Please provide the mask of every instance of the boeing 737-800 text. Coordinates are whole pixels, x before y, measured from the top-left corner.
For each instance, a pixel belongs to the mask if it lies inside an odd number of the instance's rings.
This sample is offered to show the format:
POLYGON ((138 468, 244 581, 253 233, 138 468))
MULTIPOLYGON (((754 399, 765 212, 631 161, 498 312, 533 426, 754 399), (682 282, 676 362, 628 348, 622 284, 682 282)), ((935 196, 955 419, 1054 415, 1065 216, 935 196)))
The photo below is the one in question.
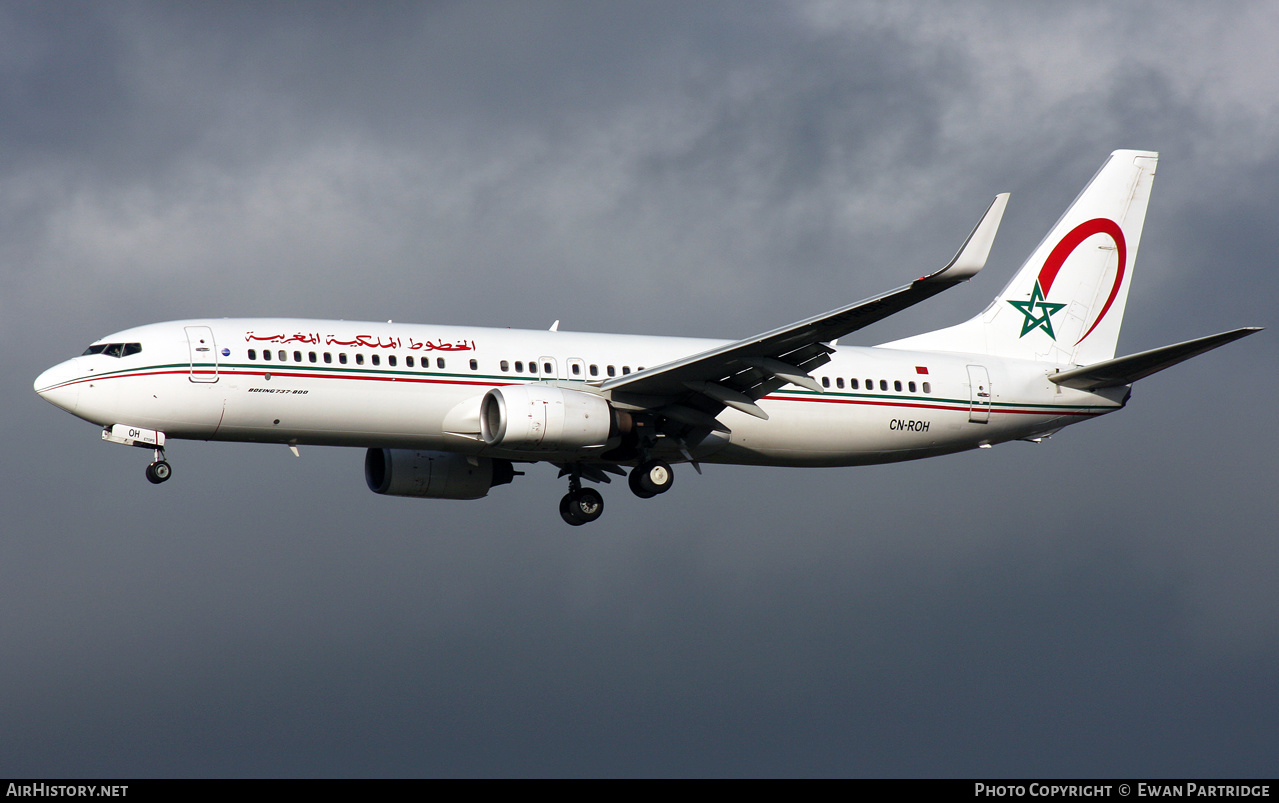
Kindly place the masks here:
POLYGON ((559 512, 573 526, 595 520, 603 511, 603 497, 587 482, 608 483, 611 475, 628 476, 631 491, 647 499, 671 488, 674 464, 731 463, 779 466, 852 466, 930 457, 1019 439, 1037 441, 1066 426, 1123 408, 1135 380, 1259 330, 1244 328, 1120 358, 1115 353, 1157 160, 1156 152, 1115 151, 987 310, 962 324, 874 347, 837 346, 836 340, 973 277, 986 261, 1008 197, 999 194, 949 265, 898 289, 739 341, 480 328, 292 319, 204 319, 152 324, 114 333, 39 376, 34 388, 46 401, 100 426, 105 440, 154 450, 146 475, 155 484, 170 478, 164 447, 173 438, 365 447, 365 481, 378 494, 474 500, 514 478, 516 464, 549 462, 570 480, 559 512))

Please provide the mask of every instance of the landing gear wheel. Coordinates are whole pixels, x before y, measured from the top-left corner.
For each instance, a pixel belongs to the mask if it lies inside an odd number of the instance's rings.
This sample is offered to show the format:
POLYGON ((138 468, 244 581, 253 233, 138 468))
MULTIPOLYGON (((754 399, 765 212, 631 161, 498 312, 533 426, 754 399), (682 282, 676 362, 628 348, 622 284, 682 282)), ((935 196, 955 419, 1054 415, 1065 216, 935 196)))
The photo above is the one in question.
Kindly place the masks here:
POLYGON ((590 488, 583 488, 571 491, 562 498, 560 504, 560 513, 565 522, 573 526, 577 526, 594 521, 602 515, 603 509, 603 498, 598 492, 590 488))
POLYGON ((666 492, 672 487, 674 476, 670 465, 662 460, 653 460, 642 463, 633 470, 628 478, 628 483, 632 491, 641 498, 648 498, 666 492))
POLYGON ((171 477, 172 471, 170 464, 167 461, 159 460, 148 465, 145 473, 147 480, 153 484, 159 484, 165 482, 171 477))
POLYGON ((628 484, 632 492, 638 497, 642 499, 649 499, 656 495, 655 493, 645 490, 642 484, 643 477, 643 473, 638 467, 630 472, 628 476, 628 484))

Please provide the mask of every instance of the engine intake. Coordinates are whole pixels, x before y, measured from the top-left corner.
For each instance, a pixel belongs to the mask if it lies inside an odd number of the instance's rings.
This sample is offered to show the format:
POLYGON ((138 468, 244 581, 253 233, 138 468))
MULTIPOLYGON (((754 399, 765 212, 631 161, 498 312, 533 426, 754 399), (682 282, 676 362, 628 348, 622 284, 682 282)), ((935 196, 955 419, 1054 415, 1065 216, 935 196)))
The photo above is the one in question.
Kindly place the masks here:
POLYGON ((590 393, 531 383, 490 389, 482 399, 480 416, 481 436, 488 445, 515 450, 536 451, 567 451, 606 446, 611 437, 628 428, 627 414, 613 410, 605 399, 590 393))
POLYGON ((365 465, 365 478, 369 488, 376 493, 386 495, 449 499, 477 499, 486 496, 491 487, 511 482, 515 474, 513 464, 508 460, 477 457, 474 464, 466 457, 456 453, 414 450, 369 448, 366 454, 365 465))

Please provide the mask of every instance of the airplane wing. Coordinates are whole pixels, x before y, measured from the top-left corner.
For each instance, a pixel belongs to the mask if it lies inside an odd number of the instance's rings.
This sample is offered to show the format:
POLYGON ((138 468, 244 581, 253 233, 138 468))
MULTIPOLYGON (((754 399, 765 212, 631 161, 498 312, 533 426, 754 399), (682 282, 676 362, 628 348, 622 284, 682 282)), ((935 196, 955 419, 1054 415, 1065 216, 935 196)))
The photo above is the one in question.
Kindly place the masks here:
POLYGON ((953 259, 944 267, 903 287, 746 339, 602 383, 601 390, 609 394, 615 405, 636 410, 651 410, 684 425, 723 431, 728 429, 714 418, 727 406, 766 419, 768 415, 754 402, 788 383, 816 390, 820 388, 808 373, 829 361, 832 350, 828 343, 918 303, 976 275, 985 264, 1008 199, 1008 193, 998 194, 953 259))
POLYGON ((1108 387, 1126 385, 1233 341, 1260 331, 1262 327, 1246 327, 1180 343, 1049 375, 1048 379, 1057 384, 1084 390, 1093 390, 1108 387))

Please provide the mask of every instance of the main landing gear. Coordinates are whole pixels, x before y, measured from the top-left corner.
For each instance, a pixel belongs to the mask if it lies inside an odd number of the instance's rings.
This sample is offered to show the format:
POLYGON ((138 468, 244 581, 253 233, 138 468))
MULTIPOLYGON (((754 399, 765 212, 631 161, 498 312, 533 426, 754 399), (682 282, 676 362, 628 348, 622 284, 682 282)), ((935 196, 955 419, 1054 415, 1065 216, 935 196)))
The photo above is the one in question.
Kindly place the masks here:
POLYGON ((159 484, 165 482, 171 477, 172 469, 170 465, 164 458, 164 451, 161 447, 154 450, 154 460, 146 469, 145 473, 147 480, 153 484, 159 484))
POLYGON ((565 522, 573 526, 577 526, 594 521, 602 515, 604 505, 602 495, 592 488, 582 488, 580 482, 580 477, 574 473, 570 480, 570 490, 560 501, 560 513, 565 522))
POLYGON ((630 488, 635 495, 643 499, 647 499, 667 491, 672 487, 674 477, 672 467, 663 460, 649 460, 639 464, 628 476, 628 483, 630 488))
MULTIPOLYGON (((602 495, 592 488, 581 486, 581 477, 584 469, 580 467, 565 468, 570 477, 570 490, 560 501, 560 513, 565 522, 573 526, 577 526, 594 521, 602 515, 604 504, 602 495)), ((628 483, 632 491, 640 498, 647 499, 667 491, 672 487, 674 477, 672 467, 663 460, 649 460, 643 462, 631 471, 628 477, 628 483)), ((602 476, 602 481, 607 482, 607 477, 596 471, 602 476)))

